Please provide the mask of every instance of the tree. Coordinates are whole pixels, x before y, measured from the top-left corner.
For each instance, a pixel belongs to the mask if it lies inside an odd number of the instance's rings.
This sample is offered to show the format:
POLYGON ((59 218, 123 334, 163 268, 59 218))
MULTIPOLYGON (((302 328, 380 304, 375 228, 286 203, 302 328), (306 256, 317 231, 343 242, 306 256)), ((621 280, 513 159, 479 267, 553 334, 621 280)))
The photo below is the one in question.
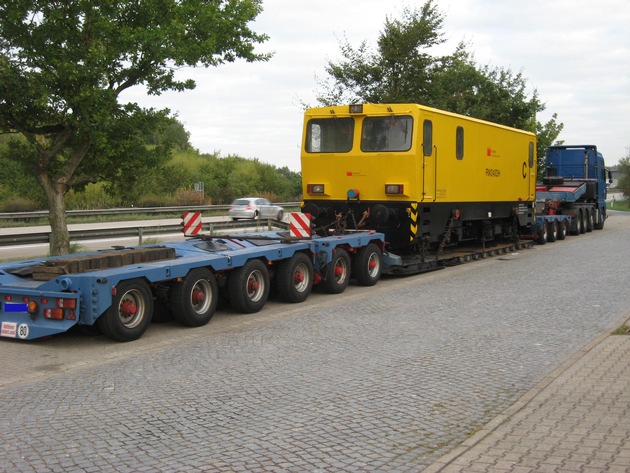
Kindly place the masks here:
POLYGON ((341 103, 358 103, 419 102, 418 97, 427 97, 430 85, 434 60, 426 50, 444 42, 441 31, 444 19, 432 0, 428 0, 420 9, 403 9, 401 20, 386 18, 384 31, 380 34, 377 42, 378 51, 372 54, 365 40, 356 50, 347 41, 341 44, 341 53, 344 59, 339 65, 329 60, 326 70, 330 81, 320 81, 324 90, 318 94, 317 100, 324 105, 331 105, 341 103))
POLYGON ((619 162, 619 171, 621 172, 621 176, 618 182, 617 188, 623 193, 626 198, 630 198, 630 147, 626 156, 622 158, 619 162))
POLYGON ((430 49, 444 42, 442 32, 444 17, 432 0, 427 0, 420 9, 403 9, 401 20, 386 19, 384 30, 379 35, 376 52, 372 52, 365 41, 356 49, 346 41, 341 44, 342 61, 338 63, 330 61, 326 67, 327 79, 319 82, 322 89, 316 98, 321 105, 364 102, 383 103, 417 103, 533 132, 542 132, 542 143, 552 144, 564 126, 557 122, 557 115, 544 125, 536 121, 536 114, 546 109, 535 90, 528 97, 526 80, 521 73, 515 73, 508 69, 477 65, 472 55, 467 50, 465 44, 460 43, 452 54, 441 56, 430 55, 430 49))
POLYGON ((551 118, 545 125, 540 122, 536 122, 537 145, 538 169, 538 178, 541 179, 545 173, 545 160, 547 148, 552 145, 562 145, 564 141, 556 139, 560 134, 564 126, 563 124, 557 122, 557 114, 554 113, 551 118))
POLYGON ((68 252, 69 242, 63 196, 70 189, 79 189, 86 184, 104 179, 126 183, 130 186, 147 170, 164 161, 170 152, 171 140, 166 139, 152 147, 146 146, 146 137, 155 132, 167 137, 166 129, 172 124, 167 110, 144 109, 133 103, 119 104, 121 92, 135 86, 145 86, 149 94, 158 94, 167 90, 183 91, 195 88, 194 80, 179 80, 174 73, 183 66, 215 66, 241 58, 251 62, 269 60, 269 55, 255 53, 254 46, 267 40, 266 36, 254 32, 247 26, 261 11, 261 0, 142 0, 134 2, 112 2, 105 0, 11 0, 0 3, 0 125, 0 133, 15 133, 27 137, 19 159, 29 161, 46 196, 52 233, 50 248, 52 255, 68 252))

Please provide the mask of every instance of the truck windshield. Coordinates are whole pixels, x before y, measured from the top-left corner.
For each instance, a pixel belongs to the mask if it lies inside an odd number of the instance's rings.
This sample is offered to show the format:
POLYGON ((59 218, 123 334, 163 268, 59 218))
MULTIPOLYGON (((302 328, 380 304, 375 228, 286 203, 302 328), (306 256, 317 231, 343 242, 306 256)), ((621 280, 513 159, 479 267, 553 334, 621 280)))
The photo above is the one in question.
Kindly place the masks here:
POLYGON ((411 116, 390 116, 386 117, 368 117, 364 119, 362 130, 361 149, 365 152, 390 151, 407 151, 411 148, 411 143, 413 120, 411 116))
POLYGON ((352 145, 354 129, 354 118, 340 118, 334 117, 323 119, 313 119, 308 122, 305 147, 306 151, 310 153, 319 153, 348 152, 352 149, 352 145))

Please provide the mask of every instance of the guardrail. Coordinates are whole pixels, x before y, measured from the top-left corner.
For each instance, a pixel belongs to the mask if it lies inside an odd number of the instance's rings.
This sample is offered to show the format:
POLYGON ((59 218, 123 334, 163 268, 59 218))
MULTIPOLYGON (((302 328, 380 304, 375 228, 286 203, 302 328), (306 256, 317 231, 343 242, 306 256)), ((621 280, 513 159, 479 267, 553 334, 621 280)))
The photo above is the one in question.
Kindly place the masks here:
MULTIPOLYGON (((70 230, 70 240, 74 242, 89 240, 111 238, 129 238, 138 237, 139 245, 143 244, 143 239, 147 237, 153 237, 182 232, 182 224, 171 224, 169 225, 99 229, 87 230, 70 230)), ((202 225, 201 234, 218 235, 224 234, 228 231, 236 232, 271 230, 275 228, 288 229, 288 224, 275 220, 265 220, 229 222, 207 222, 202 225)), ((35 233, 12 235, 0 235, 0 246, 10 246, 30 244, 48 244, 50 240, 50 232, 35 233)))
MULTIPOLYGON (((100 209, 84 210, 69 210, 65 212, 69 216, 93 216, 116 215, 145 214, 150 214, 173 213, 191 211, 227 211, 231 205, 193 205, 191 206, 152 207, 100 209)), ((0 213, 0 219, 22 219, 43 218, 48 217, 49 213, 47 209, 42 211, 24 212, 6 212, 0 213)), ((283 207, 295 207, 300 205, 300 202, 276 203, 283 207)))

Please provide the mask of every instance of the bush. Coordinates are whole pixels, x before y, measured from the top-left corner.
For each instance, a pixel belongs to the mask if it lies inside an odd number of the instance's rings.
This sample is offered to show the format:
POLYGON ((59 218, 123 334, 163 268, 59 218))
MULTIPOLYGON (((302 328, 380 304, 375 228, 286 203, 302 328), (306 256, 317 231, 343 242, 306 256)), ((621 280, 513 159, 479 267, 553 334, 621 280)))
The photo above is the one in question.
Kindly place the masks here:
POLYGON ((35 200, 28 198, 16 196, 8 196, 0 205, 0 211, 5 212, 26 212, 40 210, 40 204, 35 200))
POLYGON ((112 196, 106 192, 102 183, 96 184, 88 184, 82 192, 76 192, 72 190, 67 193, 65 197, 66 206, 68 210, 81 210, 102 209, 120 207, 121 203, 118 198, 112 196))
POLYGON ((144 195, 138 199, 138 207, 156 207, 175 206, 198 205, 208 205, 212 203, 212 199, 208 196, 204 196, 203 199, 201 193, 188 189, 179 189, 174 195, 170 194, 161 195, 153 194, 144 195))

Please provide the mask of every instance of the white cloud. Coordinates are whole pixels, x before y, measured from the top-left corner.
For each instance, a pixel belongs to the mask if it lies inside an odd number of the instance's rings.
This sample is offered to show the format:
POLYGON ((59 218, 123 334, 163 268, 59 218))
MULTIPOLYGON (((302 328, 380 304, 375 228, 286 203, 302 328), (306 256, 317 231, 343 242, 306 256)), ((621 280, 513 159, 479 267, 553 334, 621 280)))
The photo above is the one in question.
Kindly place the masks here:
MULTIPOLYGON (((404 7, 423 3, 397 0, 321 0, 317 2, 288 0, 268 0, 263 3, 264 11, 253 26, 255 31, 268 34, 271 39, 258 49, 262 52, 273 51, 275 56, 267 63, 236 63, 208 69, 201 68, 181 71, 182 76, 196 79, 197 89, 182 93, 168 93, 158 97, 145 97, 141 91, 131 91, 123 98, 156 107, 167 107, 176 112, 190 133, 192 144, 202 152, 221 151, 222 155, 235 154, 298 170, 303 114, 299 101, 315 104, 316 76, 325 77, 324 69, 328 60, 339 60, 339 43, 346 39, 356 47, 365 39, 373 47, 387 17, 397 18, 404 7)), ((596 3, 584 0, 531 0, 527 2, 511 0, 442 0, 438 6, 446 14, 447 51, 451 51, 459 41, 467 41, 478 62, 522 72, 548 108, 539 119, 546 122, 554 112, 565 125, 561 138, 568 143, 592 143, 597 145, 611 165, 626 155, 630 143, 630 51, 630 10, 623 0, 601 0, 596 3)))

